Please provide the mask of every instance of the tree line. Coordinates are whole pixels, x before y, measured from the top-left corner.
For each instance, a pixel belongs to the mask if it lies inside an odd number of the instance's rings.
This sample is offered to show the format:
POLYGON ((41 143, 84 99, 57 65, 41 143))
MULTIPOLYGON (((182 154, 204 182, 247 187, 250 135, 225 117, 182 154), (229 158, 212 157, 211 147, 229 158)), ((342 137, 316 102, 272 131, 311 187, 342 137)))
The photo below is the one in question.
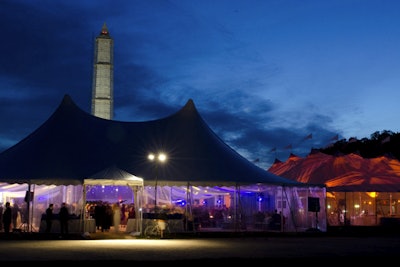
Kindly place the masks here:
POLYGON ((382 156, 386 156, 400 160, 400 133, 397 133, 387 130, 373 132, 369 138, 358 139, 354 137, 347 139, 341 139, 327 147, 318 149, 317 150, 323 153, 331 155, 344 155, 348 154, 353 153, 357 154, 365 158, 373 158, 382 156))

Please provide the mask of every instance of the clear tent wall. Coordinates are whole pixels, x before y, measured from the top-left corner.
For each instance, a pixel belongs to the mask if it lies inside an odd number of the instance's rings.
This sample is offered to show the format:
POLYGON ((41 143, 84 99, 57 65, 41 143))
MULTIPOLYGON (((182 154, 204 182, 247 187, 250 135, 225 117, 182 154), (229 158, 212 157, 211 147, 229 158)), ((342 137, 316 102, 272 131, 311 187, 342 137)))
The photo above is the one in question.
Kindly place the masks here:
POLYGON ((83 204, 83 193, 81 185, 70 185, 66 186, 62 185, 40 185, 18 184, 4 184, 3 182, 0 186, 0 200, 2 207, 6 202, 10 202, 12 208, 13 220, 12 226, 14 230, 37 232, 45 228, 45 224, 43 216, 48 206, 52 203, 54 207, 53 213, 57 215, 63 202, 68 203, 68 205, 72 218, 78 218, 82 212, 83 204))
POLYGON ((310 229, 317 229, 321 231, 326 231, 325 187, 292 187, 263 185, 221 186, 208 187, 200 186, 193 186, 189 184, 185 186, 145 186, 144 192, 143 220, 152 219, 154 213, 160 214, 172 221, 175 231, 185 231, 230 230, 282 231, 291 232, 306 231, 310 229), (310 199, 318 201, 317 206, 310 199), (172 219, 180 220, 176 224, 172 219), (182 223, 181 227, 175 226, 182 223))
MULTIPOLYGON (((154 220, 155 215, 168 219, 169 228, 170 232, 205 231, 225 230, 232 231, 270 231, 299 232, 314 229, 326 232, 327 226, 325 203, 326 197, 325 187, 296 187, 265 185, 217 186, 196 186, 188 184, 184 186, 146 186, 136 191, 133 187, 125 186, 86 186, 85 190, 83 185, 58 185, 0 184, 0 202, 4 203, 8 200, 13 207, 18 207, 19 217, 14 228, 25 231, 42 232, 45 226, 44 217, 45 211, 50 203, 54 203, 54 214, 58 214, 61 203, 66 202, 70 211, 73 220, 70 232, 82 232, 87 231, 86 221, 92 221, 87 204, 96 201, 128 203, 136 203, 136 216, 134 226, 125 230, 143 233, 148 223, 154 220)), ((54 231, 58 231, 56 225, 54 231)))
POLYGON ((398 225, 400 220, 400 192, 333 192, 329 191, 327 194, 327 207, 328 215, 327 220, 329 226, 341 226, 345 225, 362 226, 374 226, 392 224, 398 225))

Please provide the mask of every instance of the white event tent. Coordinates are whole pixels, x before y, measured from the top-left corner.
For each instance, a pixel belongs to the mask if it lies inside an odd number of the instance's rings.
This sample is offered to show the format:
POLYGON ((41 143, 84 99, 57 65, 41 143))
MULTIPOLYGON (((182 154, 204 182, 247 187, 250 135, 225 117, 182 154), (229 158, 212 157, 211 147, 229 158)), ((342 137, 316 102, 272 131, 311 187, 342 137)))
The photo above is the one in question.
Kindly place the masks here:
MULTIPOLYGON (((176 113, 161 119, 142 122, 124 122, 98 118, 82 110, 66 95, 54 113, 37 129, 18 143, 0 154, 0 202, 8 201, 24 207, 28 214, 21 215, 22 225, 26 223, 29 231, 40 231, 42 214, 49 203, 56 204, 55 213, 62 202, 66 202, 80 223, 77 231, 88 231, 87 221, 91 219, 87 207, 88 200, 115 201, 135 204, 137 219, 147 220, 155 213, 167 213, 170 219, 177 218, 194 223, 193 227, 184 226, 181 230, 188 231, 204 230, 211 227, 239 231, 250 230, 274 230, 290 232, 304 231, 311 229, 326 230, 325 185, 302 183, 276 175, 257 166, 247 160, 221 140, 210 128, 199 114, 192 100, 176 113), (148 160, 149 153, 164 152, 169 159, 164 164, 148 160), (275 210, 283 215, 280 228, 271 229, 269 221, 275 210), (309 199, 318 200, 317 210, 314 201, 309 203, 309 199)), ((141 232, 143 224, 139 221, 135 230, 141 232)))

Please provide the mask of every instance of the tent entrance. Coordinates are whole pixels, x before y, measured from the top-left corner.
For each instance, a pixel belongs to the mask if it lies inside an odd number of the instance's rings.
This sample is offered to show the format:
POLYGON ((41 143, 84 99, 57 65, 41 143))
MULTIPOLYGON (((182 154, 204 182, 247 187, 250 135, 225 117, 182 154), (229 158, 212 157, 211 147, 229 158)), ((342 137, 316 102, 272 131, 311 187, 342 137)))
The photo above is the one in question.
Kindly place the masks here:
POLYGON ((96 232, 96 230, 109 231, 112 225, 114 231, 136 232, 141 233, 142 217, 139 209, 142 205, 143 179, 116 167, 112 166, 97 173, 84 180, 84 196, 85 210, 88 214, 84 218, 84 232, 96 232), (120 225, 124 226, 121 229, 120 225))
POLYGON ((85 188, 85 227, 84 232, 93 233, 99 231, 128 232, 141 232, 141 218, 139 210, 140 210, 143 187, 139 185, 86 185, 85 188))

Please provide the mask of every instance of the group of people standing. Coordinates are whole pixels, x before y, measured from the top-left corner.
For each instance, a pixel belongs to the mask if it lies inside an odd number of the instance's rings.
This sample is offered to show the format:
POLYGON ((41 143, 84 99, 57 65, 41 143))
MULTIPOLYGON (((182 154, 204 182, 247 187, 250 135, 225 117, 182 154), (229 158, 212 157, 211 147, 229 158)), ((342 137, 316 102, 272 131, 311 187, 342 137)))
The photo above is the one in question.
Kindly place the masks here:
POLYGON ((107 202, 98 201, 88 204, 87 209, 90 216, 95 219, 96 229, 103 232, 109 232, 112 226, 115 232, 120 231, 120 227, 126 226, 128 219, 135 218, 135 209, 134 204, 125 204, 118 202, 111 204, 107 202))
MULTIPOLYGON (((19 207, 18 203, 14 203, 12 207, 11 204, 8 200, 4 207, 0 205, 0 230, 5 230, 3 231, 7 234, 14 230, 12 229, 17 229, 20 222, 22 226, 26 222, 25 220, 27 219, 24 212, 23 213, 24 209, 19 207)), ((70 213, 66 203, 62 203, 61 207, 58 214, 58 218, 60 223, 60 229, 61 235, 67 235, 69 231, 68 226, 68 222, 70 218, 70 213)), ((50 203, 48 207, 45 212, 46 218, 46 225, 45 232, 50 233, 52 229, 53 220, 56 218, 55 214, 53 214, 54 204, 50 203)))
MULTIPOLYGON (((61 236, 68 235, 69 231, 68 227, 68 223, 70 215, 68 208, 65 202, 63 202, 61 206, 60 210, 58 214, 60 225, 60 230, 61 236)), ((54 211, 54 204, 50 203, 45 213, 46 213, 46 228, 45 233, 50 233, 52 229, 52 226, 54 218, 53 209, 54 211)))
POLYGON ((20 209, 19 205, 15 202, 12 207, 10 203, 10 202, 7 201, 4 207, 0 205, 0 230, 4 230, 5 233, 9 233, 12 229, 16 229, 20 227, 24 222, 25 224, 25 217, 26 217, 23 211, 25 210, 21 209, 20 209))
MULTIPOLYGON (((126 226, 128 219, 133 219, 136 217, 134 204, 126 204, 119 202, 112 204, 100 201, 96 203, 91 203, 90 207, 87 207, 92 218, 94 218, 97 230, 105 231, 109 231, 112 226, 115 232, 119 232, 120 228, 126 226)), ((63 202, 58 212, 53 203, 50 203, 44 212, 41 219, 45 221, 45 225, 43 229, 45 233, 51 233, 55 232, 54 226, 53 224, 56 219, 59 223, 60 228, 59 232, 61 236, 69 235, 69 223, 71 216, 67 204, 63 202)), ((17 203, 11 204, 10 202, 6 202, 4 207, 0 205, 0 231, 4 229, 4 233, 10 233, 13 228, 17 228, 17 221, 21 220, 22 224, 22 209, 20 209, 17 203), (21 217, 17 220, 17 215, 21 217)))

